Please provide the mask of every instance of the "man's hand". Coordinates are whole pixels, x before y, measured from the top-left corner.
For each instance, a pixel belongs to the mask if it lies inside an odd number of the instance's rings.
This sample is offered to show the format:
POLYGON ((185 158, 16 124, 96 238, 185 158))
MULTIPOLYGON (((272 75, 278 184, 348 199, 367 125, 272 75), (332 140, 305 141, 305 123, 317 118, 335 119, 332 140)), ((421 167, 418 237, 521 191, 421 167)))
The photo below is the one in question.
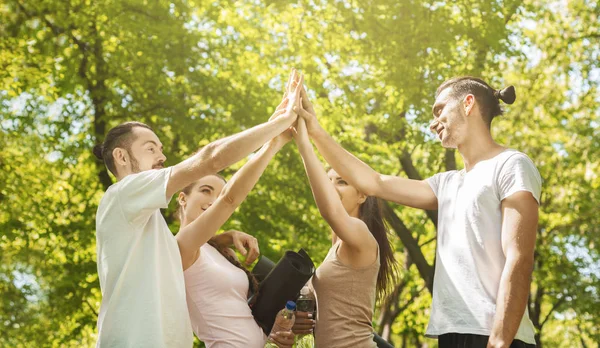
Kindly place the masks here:
POLYGON ((294 343, 294 339, 295 335, 292 331, 284 331, 282 332, 278 332, 274 333, 269 336, 269 339, 279 347, 282 348, 290 348, 292 347, 294 343))
POLYGON ((296 311, 295 316, 295 321, 294 325, 292 329, 293 333, 297 335, 302 334, 311 334, 315 326, 315 320, 312 319, 312 313, 296 311))

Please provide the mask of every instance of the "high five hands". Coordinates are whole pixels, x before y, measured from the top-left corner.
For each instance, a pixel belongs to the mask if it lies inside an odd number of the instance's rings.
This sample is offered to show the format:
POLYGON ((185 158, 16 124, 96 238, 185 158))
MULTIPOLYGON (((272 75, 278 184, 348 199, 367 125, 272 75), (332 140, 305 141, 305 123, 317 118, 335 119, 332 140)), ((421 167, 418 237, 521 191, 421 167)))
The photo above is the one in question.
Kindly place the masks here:
POLYGON ((290 141, 293 136, 297 141, 308 141, 308 134, 313 132, 318 129, 319 125, 313 106, 303 85, 304 79, 303 75, 299 74, 297 70, 292 69, 284 93, 282 100, 269 120, 276 118, 283 115, 288 116, 292 114, 299 116, 296 124, 272 140, 275 142, 285 144, 290 141))

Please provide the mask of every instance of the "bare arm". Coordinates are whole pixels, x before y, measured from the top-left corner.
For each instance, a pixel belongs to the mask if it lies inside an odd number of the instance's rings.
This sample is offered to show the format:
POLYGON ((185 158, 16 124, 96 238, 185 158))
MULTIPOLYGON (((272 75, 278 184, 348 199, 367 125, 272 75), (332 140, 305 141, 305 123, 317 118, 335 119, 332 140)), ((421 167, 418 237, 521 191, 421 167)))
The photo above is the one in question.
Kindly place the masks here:
POLYGON ((534 261, 534 252, 538 221, 538 204, 530 192, 520 191, 502 200, 502 212, 503 216, 502 229, 502 247, 506 257, 506 261, 500 282, 496 306, 496 313, 488 347, 504 347, 509 348, 517 332, 526 308, 529 293, 534 261))
POLYGON ((347 151, 332 138, 319 124, 313 107, 308 99, 306 92, 303 87, 301 91, 302 105, 299 114, 306 122, 308 132, 320 152, 328 163, 353 186, 370 196, 374 196, 403 205, 428 210, 437 210, 437 199, 432 189, 426 181, 413 180, 405 178, 380 174, 356 157, 347 151))
MULTIPOLYGON (((287 98, 290 101, 285 108, 285 113, 264 123, 239 133, 210 143, 193 156, 174 166, 167 186, 166 196, 170 197, 191 183, 207 175, 216 173, 229 166, 241 160, 271 139, 283 132, 293 124, 297 118, 295 109, 299 104, 300 82, 287 98)), ((297 74, 294 70, 292 75, 297 74)))
POLYGON ((346 211, 335 188, 329 179, 322 165, 316 155, 308 137, 305 124, 303 119, 298 119, 296 141, 300 153, 304 162, 305 168, 317 206, 321 214, 331 227, 336 236, 340 238, 347 246, 356 251, 366 251, 375 246, 376 242, 372 235, 363 221, 357 218, 351 217, 346 211))
POLYGON ((296 118, 294 112, 265 123, 237 134, 221 139, 209 144, 203 148, 193 156, 174 166, 168 183, 166 196, 170 197, 191 183, 207 175, 216 173, 229 166, 241 160, 271 139, 279 134, 292 125, 296 118))
POLYGON ((199 248, 211 238, 222 226, 229 218, 235 210, 242 202, 256 183, 266 168, 270 160, 283 146, 287 141, 281 141, 278 136, 269 143, 264 145, 258 153, 236 173, 230 181, 225 187, 221 194, 214 204, 195 220, 180 230, 176 237, 180 251, 184 270, 191 266, 198 257, 199 248))

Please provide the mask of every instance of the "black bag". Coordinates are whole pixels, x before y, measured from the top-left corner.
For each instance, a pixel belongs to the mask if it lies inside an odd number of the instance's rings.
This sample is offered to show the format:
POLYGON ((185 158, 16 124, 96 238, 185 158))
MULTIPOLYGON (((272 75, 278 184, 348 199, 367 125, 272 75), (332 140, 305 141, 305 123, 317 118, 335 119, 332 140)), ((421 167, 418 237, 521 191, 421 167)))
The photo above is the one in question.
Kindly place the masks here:
POLYGON ((280 310, 284 308, 287 301, 296 301, 302 288, 314 274, 315 269, 314 264, 308 254, 302 248, 298 252, 290 251, 286 251, 284 255, 275 266, 272 261, 263 256, 252 270, 252 272, 259 280, 264 277, 259 286, 258 296, 255 303, 252 306, 252 313, 256 321, 266 335, 270 334, 273 325, 277 314, 280 310))

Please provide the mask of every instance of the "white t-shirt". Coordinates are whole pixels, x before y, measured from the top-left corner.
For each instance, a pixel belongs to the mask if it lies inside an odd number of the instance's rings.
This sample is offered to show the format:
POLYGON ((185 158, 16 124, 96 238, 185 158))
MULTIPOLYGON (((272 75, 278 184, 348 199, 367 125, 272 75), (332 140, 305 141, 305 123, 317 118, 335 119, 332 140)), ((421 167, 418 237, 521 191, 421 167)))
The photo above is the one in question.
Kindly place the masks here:
MULTIPOLYGON (((492 330, 500 281, 506 258, 502 250, 501 237, 502 220, 501 201, 519 191, 529 191, 539 203, 542 180, 534 164, 526 155, 514 150, 506 150, 493 158, 477 163, 468 173, 464 170, 439 173, 427 180, 438 200, 438 226, 436 259, 431 314, 426 335, 432 337, 447 333, 459 333, 485 335, 489 336, 492 330)), ((533 325, 526 310, 515 338, 531 344, 535 344, 533 325)))
POLYGON ((184 277, 180 254, 177 243, 160 212, 159 208, 167 208, 170 197, 166 198, 166 189, 172 168, 150 170, 128 176, 108 188, 100 203, 96 216, 98 271, 101 289, 103 295, 98 321, 98 336, 97 347, 183 347, 188 348, 193 346, 193 336, 186 303, 184 277))

